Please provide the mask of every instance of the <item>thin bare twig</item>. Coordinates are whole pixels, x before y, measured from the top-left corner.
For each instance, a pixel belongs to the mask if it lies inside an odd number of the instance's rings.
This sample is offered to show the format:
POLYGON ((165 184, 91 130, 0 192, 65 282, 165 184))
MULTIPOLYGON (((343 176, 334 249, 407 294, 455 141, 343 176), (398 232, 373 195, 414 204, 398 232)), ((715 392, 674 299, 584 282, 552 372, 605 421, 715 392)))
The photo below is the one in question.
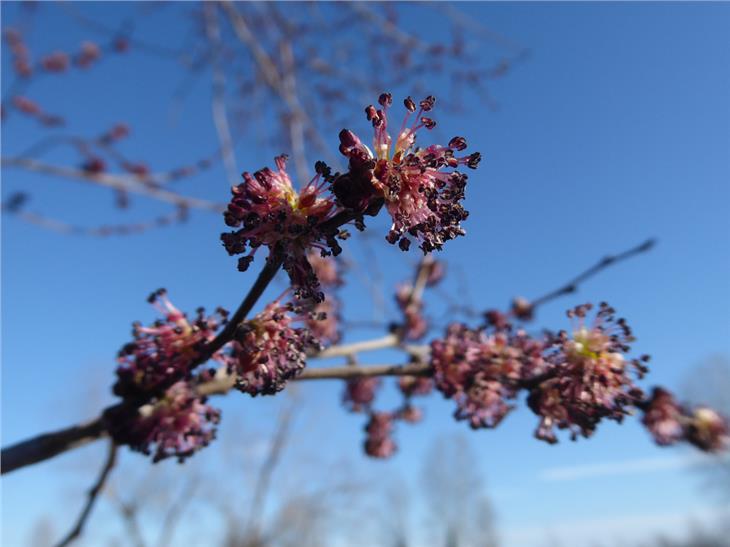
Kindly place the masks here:
POLYGON ((607 255, 592 266, 562 286, 539 297, 531 301, 531 305, 533 309, 559 297, 569 294, 577 292, 579 285, 594 275, 611 266, 636 255, 647 252, 655 246, 657 240, 650 238, 644 242, 630 249, 614 255, 607 255))
POLYGON ((221 51, 221 37, 217 14, 217 7, 215 3, 210 2, 204 4, 204 10, 206 35, 211 43, 213 51, 212 60, 212 93, 211 104, 213 120, 221 147, 221 153, 230 185, 237 185, 239 174, 234 154, 225 95, 226 89, 226 77, 221 65, 220 55, 221 51))
POLYGON ((343 345, 338 345, 332 346, 318 353, 311 356, 310 358, 325 358, 343 356, 351 356, 358 353, 394 347, 398 345, 399 339, 397 335, 393 334, 389 334, 380 338, 343 345))
POLYGON ((182 207, 202 209, 221 213, 225 209, 225 205, 197 198, 183 196, 174 192, 141 183, 133 176, 122 176, 105 173, 90 174, 80 169, 49 164, 26 158, 8 157, 2 159, 2 167, 15 167, 35 172, 72 179, 95 185, 138 194, 182 207))
POLYGON ((117 446, 114 441, 110 441, 108 454, 99 476, 95 483, 88 493, 88 499, 73 528, 62 541, 58 543, 57 547, 64 547, 70 544, 81 535, 85 524, 89 517, 100 492, 101 492, 116 462, 117 446))
POLYGON ((280 460, 281 454, 287 441, 293 412, 291 407, 287 407, 280 416, 275 434, 270 446, 268 454, 260 469, 254 489, 248 522, 245 528, 248 532, 254 536, 258 534, 261 516, 265 508, 266 499, 269 491, 270 482, 277 465, 280 460))

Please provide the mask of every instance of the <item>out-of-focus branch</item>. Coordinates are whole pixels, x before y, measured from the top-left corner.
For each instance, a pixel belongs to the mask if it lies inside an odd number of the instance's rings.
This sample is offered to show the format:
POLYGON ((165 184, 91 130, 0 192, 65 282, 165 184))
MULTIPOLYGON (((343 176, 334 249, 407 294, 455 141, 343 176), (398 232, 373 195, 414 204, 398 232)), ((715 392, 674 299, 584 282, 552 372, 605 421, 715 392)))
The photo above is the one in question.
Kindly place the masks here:
POLYGON ((27 158, 11 157, 2 158, 2 166, 21 168, 29 171, 78 180, 79 181, 120 191, 133 193, 182 207, 201 209, 219 213, 225 209, 225 205, 197 198, 183 196, 174 192, 141 183, 133 176, 122 176, 104 173, 91 174, 79 169, 48 164, 27 158))
POLYGON ((325 358, 343 356, 351 356, 358 353, 388 348, 396 347, 399 342, 399 338, 394 334, 389 334, 380 338, 347 344, 332 346, 318 353, 311 356, 311 358, 325 358))
POLYGON ((244 17, 236 8, 232 2, 224 1, 221 5, 227 14, 236 35, 241 42, 248 47, 268 87, 276 93, 284 102, 292 115, 308 128, 320 151, 326 153, 328 157, 332 158, 329 148, 304 108, 303 108, 297 95, 283 83, 283 77, 279 73, 275 63, 261 45, 252 32, 244 17))
POLYGON ((415 363, 415 364, 397 365, 377 365, 357 366, 349 365, 341 367, 315 368, 310 368, 306 369, 298 376, 293 380, 316 380, 335 379, 344 380, 354 378, 385 376, 429 376, 433 371, 428 363, 415 363))
POLYGON ((206 34, 213 48, 212 59, 212 93, 211 104, 213 120, 221 147, 221 153, 230 184, 234 185, 238 183, 239 174, 234 153, 230 128, 228 118, 228 113, 225 94, 226 90, 226 77, 221 65, 220 55, 222 50, 220 31, 217 15, 217 7, 215 3, 209 2, 203 4, 206 34))
POLYGON ((176 525, 179 521, 185 507, 191 500, 194 493, 198 486, 197 480, 191 480, 182 491, 176 501, 171 505, 164 518, 158 541, 158 547, 166 547, 170 544, 176 525))
POLYGON ((86 424, 76 425, 54 432, 40 435, 13 445, 2 450, 2 475, 22 467, 43 461, 65 452, 84 445, 100 438, 106 433, 102 418, 100 417, 86 424))
POLYGON ((85 524, 88 519, 99 494, 102 490, 116 462, 117 446, 114 441, 110 441, 108 454, 104 464, 97 480, 88 493, 88 499, 77 521, 72 529, 62 541, 58 543, 57 547, 64 547, 70 544, 81 535, 85 524))
POLYGON ((105 237, 113 235, 125 235, 142 233, 157 228, 168 226, 176 222, 184 222, 187 218, 187 208, 180 207, 175 211, 158 217, 150 221, 125 224, 104 225, 93 227, 86 227, 68 223, 42 215, 21 209, 17 210, 2 206, 2 211, 11 214, 24 221, 42 228, 68 235, 80 235, 100 237, 105 237))
POLYGON ((248 522, 245 528, 254 537, 258 535, 261 518, 265 508, 266 499, 268 494, 272 476, 280 459, 288 438, 292 415, 292 407, 288 407, 282 413, 279 418, 276 431, 270 446, 268 454, 260 469, 256 482, 249 515, 248 522))
POLYGON ((644 242, 630 249, 614 255, 607 255, 592 266, 562 286, 535 299, 530 302, 533 309, 559 297, 576 292, 580 284, 609 267, 622 261, 632 257, 650 251, 655 245, 657 240, 650 238, 644 242))

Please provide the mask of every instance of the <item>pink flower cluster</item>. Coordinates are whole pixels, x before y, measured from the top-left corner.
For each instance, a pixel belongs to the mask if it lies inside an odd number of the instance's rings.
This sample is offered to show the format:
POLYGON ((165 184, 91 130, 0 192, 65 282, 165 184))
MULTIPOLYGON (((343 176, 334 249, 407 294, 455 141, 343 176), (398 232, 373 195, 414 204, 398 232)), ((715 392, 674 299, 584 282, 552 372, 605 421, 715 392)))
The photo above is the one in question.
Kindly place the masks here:
MULTIPOLYGON (((133 327, 134 340, 123 347, 118 356, 117 382, 114 386, 114 393, 125 399, 132 399, 152 394, 158 394, 176 381, 190 377, 193 368, 197 366, 207 343, 214 338, 216 331, 227 322, 227 312, 220 307, 214 315, 206 317, 203 309, 199 307, 195 317, 191 320, 171 303, 164 289, 160 289, 151 295, 148 300, 165 318, 148 327, 135 323, 133 327)), ((212 357, 223 363, 223 356, 220 352, 212 357)))
POLYGON ((688 442, 705 451, 712 452, 718 452, 730 447, 730 424, 727 419, 709 407, 699 406, 691 409, 679 404, 671 393, 661 388, 654 388, 651 397, 642 407, 644 411, 643 423, 652 435, 656 443, 660 445, 670 445, 682 441, 688 442))
POLYGON ((344 130, 340 133, 340 152, 349 159, 349 174, 334 183, 334 191, 338 199, 344 206, 364 211, 376 196, 382 198, 393 222, 386 239, 391 243, 398 243, 401 249, 407 250, 411 243, 410 236, 419 241, 421 249, 425 252, 440 250, 445 242, 465 233, 460 224, 468 215, 462 205, 467 176, 453 169, 463 164, 475 169, 480 160, 478 152, 458 158, 454 153, 466 149, 466 140, 462 137, 454 137, 447 146, 433 145, 424 148, 416 147, 416 135, 421 128, 431 129, 437 124, 425 115, 434 107, 435 97, 427 97, 417 106, 409 96, 404 102, 407 113, 393 141, 388 129, 387 109, 392 105, 392 96, 385 92, 379 99, 380 108, 371 105, 366 108, 367 119, 372 123, 375 131, 372 151, 352 131, 344 130), (413 122, 408 121, 415 112, 413 122))
POLYGON ((321 224, 331 218, 336 211, 334 199, 324 193, 329 180, 328 170, 322 163, 317 164, 318 173, 301 191, 296 191, 286 170, 286 155, 275 158, 276 171, 267 167, 252 174, 247 172, 243 174, 244 183, 232 188, 233 196, 224 215, 226 224, 238 230, 220 235, 223 245, 230 255, 246 254, 238 261, 239 271, 245 271, 252 261, 256 250, 262 245, 268 247, 270 256, 282 256, 297 298, 323 301, 323 296, 319 289, 319 282, 307 258, 307 251, 317 249, 324 254, 339 254, 340 248, 335 238, 335 232, 322 230, 321 224))
POLYGON ((401 421, 412 424, 420 421, 422 417, 422 411, 411 403, 412 397, 429 395, 434 384, 430 378, 411 376, 404 376, 399 379, 398 386, 404 397, 404 402, 400 407, 390 412, 373 410, 373 406, 378 391, 382 385, 380 378, 370 377, 354 378, 346 381, 343 396, 343 403, 348 410, 355 413, 365 413, 369 414, 369 420, 365 426, 366 438, 363 445, 366 455, 377 458, 387 458, 393 455, 397 449, 393 436, 396 421, 401 421))
POLYGON ((166 390, 165 394, 153 403, 140 408, 137 418, 131 422, 128 430, 124 432, 126 442, 133 449, 148 455, 152 454, 154 463, 173 456, 181 462, 209 444, 215 437, 216 427, 220 420, 220 411, 206 404, 205 398, 197 397, 188 382, 179 381, 166 390))
POLYGON ((234 340, 230 345, 231 353, 229 364, 237 376, 236 388, 251 395, 272 395, 282 390, 288 380, 300 373, 305 368, 307 351, 319 349, 319 343, 311 334, 308 329, 294 327, 293 323, 305 319, 301 308, 291 304, 283 305, 276 301, 267 306, 264 310, 240 327, 234 340))
POLYGON ((543 367, 542 345, 521 331, 513 333, 509 325, 491 325, 473 330, 462 324, 454 323, 448 327, 444 338, 431 341, 431 364, 433 368, 435 386, 445 397, 454 399, 457 404, 456 419, 468 421, 472 428, 495 428, 513 407, 508 401, 513 400, 521 387, 521 380, 534 375, 543 367))
POLYGON ((536 435, 540 439, 552 443, 557 441, 553 428, 570 430, 573 440, 579 435, 589 437, 602 419, 606 418, 620 422, 643 397, 643 392, 634 384, 634 377, 641 378, 647 370, 644 364, 649 359, 646 355, 638 359, 626 359, 634 338, 625 320, 615 318, 615 310, 602 302, 592 322, 588 323, 586 319, 592 307, 589 303, 569 310, 568 315, 574 322, 572 334, 561 332, 550 340, 545 359, 546 363, 545 374, 550 377, 532 389, 528 399, 528 405, 541 419, 536 435))

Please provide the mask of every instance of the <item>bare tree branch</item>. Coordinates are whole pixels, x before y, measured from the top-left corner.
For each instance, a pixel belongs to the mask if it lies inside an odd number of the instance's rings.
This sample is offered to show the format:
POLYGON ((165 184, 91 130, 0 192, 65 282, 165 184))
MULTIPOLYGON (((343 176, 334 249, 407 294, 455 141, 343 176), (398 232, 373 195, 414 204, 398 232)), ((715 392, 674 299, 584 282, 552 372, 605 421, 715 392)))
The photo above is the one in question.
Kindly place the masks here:
POLYGON ((82 534, 84 526, 89 517, 100 492, 102 491, 109 475, 116 464, 117 446, 114 441, 110 441, 108 454, 99 476, 97 480, 88 493, 88 499, 75 525, 65 538, 57 544, 57 547, 64 547, 71 544, 75 540, 82 534))

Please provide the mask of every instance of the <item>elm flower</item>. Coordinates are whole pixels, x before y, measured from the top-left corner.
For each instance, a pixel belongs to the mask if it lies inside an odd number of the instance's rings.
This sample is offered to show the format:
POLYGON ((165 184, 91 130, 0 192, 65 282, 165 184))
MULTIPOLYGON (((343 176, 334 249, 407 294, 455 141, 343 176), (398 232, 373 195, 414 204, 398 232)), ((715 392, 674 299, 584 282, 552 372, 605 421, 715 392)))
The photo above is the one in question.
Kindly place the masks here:
POLYGON ((455 419, 468 421, 472 428, 495 428, 513 407, 507 401, 516 397, 522 379, 541 365, 541 344, 529 338, 522 332, 513 333, 507 329, 496 329, 488 327, 477 329, 471 329, 462 324, 455 323, 448 327, 444 338, 431 341, 431 365, 434 371, 434 382, 436 387, 445 397, 454 399, 457 404, 455 419))
MULTIPOLYGON (((167 297, 167 293, 163 288, 150 295, 148 300, 164 317, 148 328, 136 322, 133 326, 134 340, 123 347, 118 354, 117 380, 113 389, 115 394, 125 399, 154 394, 178 380, 189 376, 204 351, 205 345, 214 338, 217 330, 227 322, 227 312, 220 307, 213 315, 206 317, 204 308, 199 308, 192 320, 174 306, 167 297)), ((224 357, 219 353, 212 358, 221 361, 224 357)))
POLYGON ((354 412, 362 412, 369 409, 375 399, 376 393, 381 385, 380 379, 373 377, 362 377, 360 378, 353 378, 346 381, 345 388, 342 399, 344 404, 349 411, 354 412))
POLYGON ((371 414, 370 419, 365 427, 366 439, 364 442, 364 450, 367 455, 376 458, 384 459, 393 455, 398 448, 392 438, 393 428, 393 417, 390 413, 384 412, 376 412, 371 414))
POLYGON ((401 392, 406 398, 410 398, 414 396, 425 396, 430 394, 433 389, 434 383, 431 378, 419 376, 400 376, 398 383, 398 387, 401 392))
POLYGON ((423 301, 419 298, 413 298, 413 286, 409 284, 403 284, 398 287, 396 291, 395 298, 397 304, 403 315, 403 324, 394 326, 401 334, 404 339, 409 340, 417 340, 423 337, 428 331, 428 324, 423 315, 423 301))
POLYGON ((404 404, 401 408, 397 410, 394 417, 407 423, 414 424, 420 422, 423 418, 423 413, 421 409, 414 406, 410 404, 404 404))
POLYGON ((323 254, 338 254, 341 250, 332 232, 325 233, 320 227, 321 223, 332 217, 336 211, 334 198, 323 194, 329 181, 328 169, 319 161, 317 165, 317 175, 297 193, 285 168, 287 159, 284 154, 275 158, 276 172, 266 167, 252 174, 243 172, 244 182, 232 188, 232 198, 224 215, 226 224, 239 230, 220 235, 225 248, 230 255, 246 254, 238 261, 238 270, 245 271, 252 261, 256 250, 262 245, 269 248, 270 256, 282 256, 297 298, 321 301, 323 296, 319 289, 319 282, 306 255, 309 250, 317 249, 323 254))
POLYGON ((686 441, 707 452, 718 452, 730 447, 730 425, 727 420, 714 410, 705 406, 698 406, 691 410, 679 404, 671 393, 659 387, 653 389, 651 398, 640 406, 644 412, 643 423, 652 435, 656 443, 660 445, 667 445, 674 444, 680 441, 686 441))
POLYGON ((290 304, 283 305, 276 301, 267 305, 265 309, 238 329, 235 340, 231 344, 231 357, 229 365, 237 375, 236 388, 253 396, 260 395, 272 395, 282 390, 285 386, 286 381, 300 373, 306 365, 306 355, 308 350, 317 350, 319 345, 306 328, 294 328, 291 323, 302 319, 301 308, 290 304))
POLYGON ((380 109, 371 105, 366 108, 367 119, 372 122, 375 132, 372 152, 352 131, 344 130, 340 133, 340 152, 349 158, 349 172, 341 179, 336 180, 333 186, 334 193, 344 206, 362 210, 377 197, 384 198, 385 206, 394 221, 386 238, 392 244, 398 243, 401 250, 408 250, 411 243, 410 236, 418 240, 424 253, 440 250, 445 242, 465 233, 460 224, 469 215, 462 205, 467 176, 453 169, 462 164, 475 169, 481 158, 479 153, 458 157, 454 154, 467 148, 464 137, 454 137, 446 146, 433 144, 425 148, 416 147, 416 135, 421 128, 432 129, 436 124, 432 119, 423 115, 433 108, 436 99, 430 95, 420 102, 418 110, 414 101, 409 96, 404 102, 407 113, 395 137, 395 143, 388 130, 387 110, 392 103, 392 96, 386 92, 379 96, 380 109), (415 117, 412 122, 408 120, 415 111, 415 117))
POLYGON ((671 393, 661 388, 657 387, 653 391, 651 396, 644 410, 644 414, 642 422, 649 431, 657 444, 664 446, 673 444, 683 439, 685 434, 683 423, 683 409, 677 402, 671 393))
POLYGON ((624 319, 614 319, 615 310, 602 302, 591 326, 586 324, 585 319, 592 306, 588 304, 576 307, 567 314, 575 323, 572 336, 563 331, 553 339, 547 353, 545 374, 548 378, 533 388, 528 398, 528 405, 541 419, 535 436, 550 443, 558 442, 553 429, 570 429, 573 441, 580 435, 589 437, 603 417, 620 422, 636 403, 643 399, 643 392, 633 383, 632 372, 640 379, 647 370, 643 362, 648 361, 648 356, 627 360, 624 355, 631 349, 628 344, 634 340, 630 329, 624 319))
POLYGON ((129 445, 131 449, 153 456, 154 463, 170 457, 175 457, 181 462, 194 453, 209 444, 215 437, 216 427, 220 420, 220 411, 206 404, 205 399, 197 397, 189 384, 183 380, 172 385, 159 399, 141 407, 130 421, 115 431, 115 440, 129 445))
POLYGON ((686 440, 697 447, 704 451, 711 452, 719 452, 730 448, 730 424, 727 420, 714 410, 705 406, 701 406, 694 409, 689 419, 686 429, 686 440))

